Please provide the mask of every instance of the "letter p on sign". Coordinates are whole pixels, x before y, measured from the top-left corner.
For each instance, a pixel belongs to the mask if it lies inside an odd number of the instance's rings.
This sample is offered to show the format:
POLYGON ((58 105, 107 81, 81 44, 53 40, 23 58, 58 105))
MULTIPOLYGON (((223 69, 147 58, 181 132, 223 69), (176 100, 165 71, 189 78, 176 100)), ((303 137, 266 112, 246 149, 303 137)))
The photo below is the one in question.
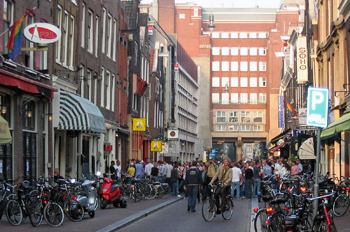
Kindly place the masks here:
POLYGON ((307 125, 310 126, 325 128, 328 126, 329 101, 329 89, 323 88, 318 88, 310 87, 308 88, 307 109, 307 125))

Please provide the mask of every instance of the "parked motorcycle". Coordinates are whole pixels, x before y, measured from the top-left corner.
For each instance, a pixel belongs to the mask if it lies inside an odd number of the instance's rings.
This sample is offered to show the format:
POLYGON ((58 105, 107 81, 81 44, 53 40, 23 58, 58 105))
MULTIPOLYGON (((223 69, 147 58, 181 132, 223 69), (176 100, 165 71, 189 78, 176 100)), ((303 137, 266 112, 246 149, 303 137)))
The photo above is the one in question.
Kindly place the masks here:
POLYGON ((100 189, 100 200, 101 198, 100 206, 101 210, 106 208, 108 204, 113 204, 114 207, 118 207, 125 208, 127 207, 127 203, 123 196, 121 194, 120 189, 116 181, 113 181, 113 180, 106 177, 103 177, 103 183, 100 189))

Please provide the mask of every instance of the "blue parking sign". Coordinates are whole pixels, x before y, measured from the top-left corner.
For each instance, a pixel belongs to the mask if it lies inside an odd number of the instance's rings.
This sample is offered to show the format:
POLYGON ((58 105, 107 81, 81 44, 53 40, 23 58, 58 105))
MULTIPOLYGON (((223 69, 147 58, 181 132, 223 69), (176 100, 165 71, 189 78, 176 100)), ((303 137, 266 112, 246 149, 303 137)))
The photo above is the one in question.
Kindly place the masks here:
POLYGON ((328 126, 329 103, 329 89, 323 88, 318 88, 310 87, 308 88, 307 109, 307 125, 310 126, 325 128, 328 126))

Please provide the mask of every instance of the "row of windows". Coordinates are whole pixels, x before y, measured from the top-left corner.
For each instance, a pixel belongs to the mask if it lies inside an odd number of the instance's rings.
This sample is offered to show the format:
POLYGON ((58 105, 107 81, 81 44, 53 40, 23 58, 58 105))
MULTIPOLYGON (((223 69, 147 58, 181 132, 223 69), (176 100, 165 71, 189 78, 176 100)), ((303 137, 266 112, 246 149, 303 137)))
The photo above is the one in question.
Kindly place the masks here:
POLYGON ((230 55, 235 56, 239 55, 243 56, 247 56, 249 50, 249 55, 252 56, 257 56, 259 50, 259 55, 262 56, 266 56, 266 48, 251 47, 247 48, 249 47, 213 47, 212 50, 212 55, 219 55, 226 56, 230 55))
MULTIPOLYGON (((228 127, 228 131, 244 131, 242 132, 257 131, 255 132, 263 131, 264 127, 263 125, 229 125, 228 127)), ((226 125, 216 125, 216 131, 227 131, 227 129, 226 125)))
POLYGON ((212 38, 266 38, 268 37, 268 33, 266 32, 210 32, 206 32, 202 34, 206 34, 211 35, 212 38))
POLYGON ((241 122, 242 123, 259 122, 263 122, 263 111, 252 111, 253 112, 251 115, 251 111, 233 111, 228 112, 224 111, 216 111, 216 122, 219 123, 224 123, 228 122, 233 123, 237 123, 241 122), (251 122, 251 118, 253 118, 252 120, 251 122))
POLYGON ((245 104, 256 104, 260 103, 261 104, 265 104, 266 102, 266 93, 259 93, 259 99, 257 93, 250 93, 249 96, 249 101, 248 98, 248 93, 225 93, 221 93, 221 100, 220 97, 220 93, 212 93, 212 103, 216 103, 227 104, 231 103, 234 104, 240 104, 238 103, 245 104), (239 94, 240 94, 240 98, 239 99, 239 94), (230 96, 231 94, 231 98, 230 100, 230 96))
MULTIPOLYGON (((232 78, 226 77, 213 77, 212 80, 212 87, 220 87, 220 80, 221 82, 221 87, 248 87, 248 78, 249 80, 249 87, 258 87, 258 78, 256 77, 249 77, 251 78, 245 77, 240 77, 242 78, 234 77, 230 77, 232 78), (231 86, 230 83, 230 78, 231 80, 231 86), (240 82, 240 86, 239 84, 240 82)), ((264 77, 259 77, 259 87, 266 87, 266 78, 264 77)))
MULTIPOLYGON (((228 61, 221 61, 223 62, 217 61, 213 61, 212 64, 212 71, 243 71, 248 71, 248 62, 246 61, 242 61, 240 62, 236 61, 232 61, 231 64, 231 70, 230 69, 230 62, 228 61), (220 69, 221 66, 221 70, 220 69)), ((250 61, 252 62, 249 62, 249 71, 258 71, 258 62, 254 61, 250 61)), ((259 71, 266 71, 266 63, 265 61, 261 61, 260 63, 259 61, 259 71)))

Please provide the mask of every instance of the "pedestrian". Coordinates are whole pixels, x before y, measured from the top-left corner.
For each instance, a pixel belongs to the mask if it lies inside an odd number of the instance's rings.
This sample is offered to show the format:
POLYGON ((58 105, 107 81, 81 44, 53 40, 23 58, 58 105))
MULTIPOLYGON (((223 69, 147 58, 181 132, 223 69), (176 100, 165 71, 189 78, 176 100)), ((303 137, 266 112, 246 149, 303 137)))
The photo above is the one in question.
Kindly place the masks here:
POLYGON ((142 177, 144 172, 143 165, 141 164, 139 159, 136 160, 135 169, 135 177, 142 177))
POLYGON ((296 161, 292 161, 291 174, 293 176, 297 175, 298 173, 298 167, 296 161))
POLYGON ((157 163, 155 163, 155 165, 151 168, 151 172, 150 177, 152 181, 157 182, 159 181, 158 176, 159 170, 157 166, 157 163))
POLYGON ((60 174, 60 172, 58 168, 55 168, 54 171, 54 181, 57 181, 59 179, 64 179, 60 174))
POLYGON ((127 184, 131 184, 131 178, 135 176, 135 172, 136 172, 134 165, 134 163, 130 163, 130 165, 127 171, 128 175, 129 175, 127 179, 127 184))
POLYGON ((196 167, 196 161, 192 161, 191 166, 186 172, 186 178, 184 182, 184 188, 187 192, 188 196, 188 200, 187 211, 196 212, 195 208, 196 204, 196 199, 198 194, 199 188, 202 183, 202 179, 200 173, 196 167))
POLYGON ((178 190, 178 180, 179 172, 178 167, 176 164, 171 171, 171 175, 170 180, 172 188, 172 194, 173 196, 177 196, 180 197, 178 190))
POLYGON ((148 163, 147 163, 145 166, 145 170, 144 168, 145 172, 145 176, 146 174, 148 178, 149 177, 151 176, 151 173, 153 166, 152 162, 149 162, 148 161, 150 160, 147 158, 146 159, 146 163, 147 161, 148 163))
POLYGON ((208 184, 210 183, 208 175, 207 168, 205 165, 202 165, 201 177, 202 179, 202 186, 201 190, 202 196, 202 202, 203 202, 207 199, 208 195, 208 184))
POLYGON ((296 159, 298 160, 296 161, 298 169, 297 174, 300 175, 303 173, 303 166, 300 159, 296 159))
POLYGON ((261 181, 261 170, 259 161, 256 161, 256 162, 253 168, 254 176, 254 181, 253 196, 256 197, 260 191, 261 181))
POLYGON ((272 173, 272 167, 271 167, 269 162, 267 160, 263 160, 263 166, 264 164, 263 171, 263 179, 266 180, 271 177, 272 173))
POLYGON ((243 181, 243 177, 242 172, 240 168, 238 168, 238 164, 236 161, 233 165, 232 172, 231 193, 231 196, 234 197, 234 190, 236 190, 236 196, 239 201, 240 199, 240 186, 243 181))
POLYGON ((254 174, 253 169, 250 164, 249 162, 246 163, 245 178, 245 195, 248 200, 251 200, 252 198, 252 188, 253 178, 254 174))
POLYGON ((163 162, 165 163, 166 171, 167 171, 166 176, 166 184, 167 182, 172 190, 172 184, 170 180, 171 176, 171 172, 173 168, 172 163, 173 162, 166 163, 168 162, 163 162))
POLYGON ((116 176, 117 178, 116 174, 116 171, 114 165, 115 167, 115 161, 111 161, 110 171, 111 179, 113 180, 117 179, 116 176))

